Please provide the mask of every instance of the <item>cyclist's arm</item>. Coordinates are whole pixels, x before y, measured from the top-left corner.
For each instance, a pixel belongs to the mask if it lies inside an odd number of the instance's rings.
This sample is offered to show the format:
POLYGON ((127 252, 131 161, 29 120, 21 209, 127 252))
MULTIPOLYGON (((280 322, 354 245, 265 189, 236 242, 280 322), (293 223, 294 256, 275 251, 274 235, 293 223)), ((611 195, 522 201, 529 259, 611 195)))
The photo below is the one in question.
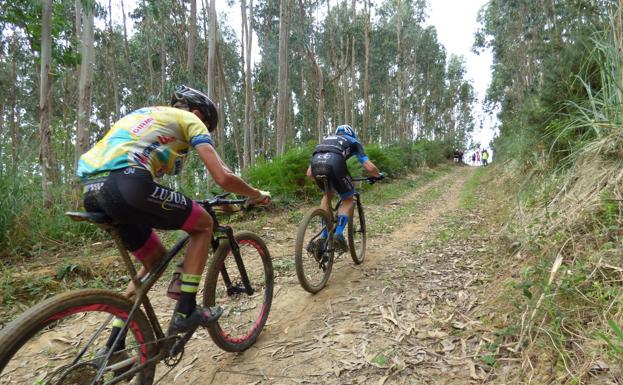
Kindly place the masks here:
POLYGON ((370 160, 366 160, 362 165, 367 171, 375 177, 380 177, 380 173, 378 169, 370 160))
POLYGON ((307 170, 306 172, 306 176, 310 178, 310 179, 314 179, 313 173, 312 172, 311 165, 310 165, 307 170))
POLYGON ((197 152, 204 163, 215 182, 225 190, 237 194, 247 196, 255 199, 261 195, 261 191, 252 187, 234 173, 226 166, 212 146, 213 145, 203 145, 195 147, 197 152))

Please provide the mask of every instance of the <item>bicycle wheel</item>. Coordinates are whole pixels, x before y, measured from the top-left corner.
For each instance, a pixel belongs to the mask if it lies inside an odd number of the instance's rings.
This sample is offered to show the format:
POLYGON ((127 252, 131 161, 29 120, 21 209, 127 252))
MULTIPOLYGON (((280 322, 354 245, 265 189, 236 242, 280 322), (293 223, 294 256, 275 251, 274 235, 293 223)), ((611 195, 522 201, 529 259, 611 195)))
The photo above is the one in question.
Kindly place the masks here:
POLYGON ((350 254, 352 259, 355 264, 361 264, 365 258, 366 246, 366 227, 364 211, 361 202, 357 200, 353 206, 349 214, 348 231, 348 241, 350 254))
POLYGON ((261 332, 267 320, 272 302, 274 282, 272 259, 264 242, 258 235, 245 231, 236 234, 235 238, 240 250, 240 254, 252 293, 248 291, 244 284, 244 280, 231 249, 231 245, 227 241, 221 242, 208 269, 204 289, 204 306, 212 306, 219 305, 225 310, 218 321, 208 326, 209 335, 218 347, 229 352, 238 352, 243 351, 253 345, 261 332))
POLYGON ((298 279, 302 287, 307 291, 313 294, 318 292, 324 288, 330 276, 333 263, 333 251, 326 241, 322 242, 322 231, 327 223, 327 232, 331 234, 332 222, 331 218, 327 212, 320 208, 316 208, 305 215, 298 229, 295 247, 295 266, 298 279))
MULTIPOLYGON (((53 297, 31 308, 6 326, 0 333, 0 384, 45 384, 56 385, 91 384, 99 369, 98 360, 102 360, 102 356, 95 353, 98 349, 104 347, 109 336, 113 317, 127 318, 133 304, 120 295, 110 291, 89 289, 70 292, 53 297)), ((96 384, 104 384, 133 366, 146 362, 156 354, 157 348, 153 341, 153 332, 143 312, 138 310, 131 321, 126 338, 123 361, 112 367, 110 361, 101 379, 96 384)), ((129 378, 118 383, 147 385, 152 384, 155 370, 155 364, 147 366, 129 378)))

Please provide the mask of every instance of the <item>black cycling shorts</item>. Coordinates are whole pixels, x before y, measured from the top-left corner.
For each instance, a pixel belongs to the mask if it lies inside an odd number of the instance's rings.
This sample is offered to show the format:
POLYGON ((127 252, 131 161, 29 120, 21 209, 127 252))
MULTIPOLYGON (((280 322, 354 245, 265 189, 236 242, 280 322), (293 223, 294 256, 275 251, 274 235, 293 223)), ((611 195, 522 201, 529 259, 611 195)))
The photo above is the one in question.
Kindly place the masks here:
MULTIPOLYGON (((317 153, 312 157, 311 168, 313 176, 326 175, 328 178, 328 187, 329 191, 336 190, 342 199, 344 199, 353 195, 355 191, 353 184, 351 175, 349 173, 347 165, 343 156, 337 153, 326 152, 322 153, 317 153)), ((317 179, 315 180, 319 188, 324 191, 325 189, 324 183, 317 179)))
POLYGON ((184 195, 154 182, 149 171, 138 168, 130 167, 112 171, 107 176, 92 178, 84 184, 84 206, 87 211, 95 211, 104 212, 114 220, 118 226, 120 234, 126 248, 131 251, 139 250, 149 239, 154 228, 167 230, 180 229, 187 231, 192 230, 197 219, 203 213, 203 209, 191 199, 184 195))

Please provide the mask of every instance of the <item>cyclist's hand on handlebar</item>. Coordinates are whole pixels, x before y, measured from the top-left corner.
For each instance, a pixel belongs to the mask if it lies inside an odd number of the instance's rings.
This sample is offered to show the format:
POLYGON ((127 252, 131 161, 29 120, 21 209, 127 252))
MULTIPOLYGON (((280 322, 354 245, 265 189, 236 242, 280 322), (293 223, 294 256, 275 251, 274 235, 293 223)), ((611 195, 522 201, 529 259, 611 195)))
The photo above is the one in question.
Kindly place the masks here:
POLYGON ((373 176, 368 178, 369 183, 372 184, 376 183, 376 182, 385 178, 385 175, 382 171, 377 178, 373 176))
POLYGON ((266 206, 270 204, 272 198, 270 192, 266 191, 259 190, 260 194, 256 197, 249 197, 246 202, 245 206, 255 206, 257 205, 266 206))

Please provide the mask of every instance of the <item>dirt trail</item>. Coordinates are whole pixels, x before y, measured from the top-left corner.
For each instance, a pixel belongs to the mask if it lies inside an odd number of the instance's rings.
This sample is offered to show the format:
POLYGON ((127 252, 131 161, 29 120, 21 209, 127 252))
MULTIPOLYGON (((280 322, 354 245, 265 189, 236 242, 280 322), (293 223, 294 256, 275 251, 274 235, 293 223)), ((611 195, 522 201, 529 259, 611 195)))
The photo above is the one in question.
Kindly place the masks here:
MULTIPOLYGON (((426 242, 446 218, 459 212, 459 198, 465 182, 474 173, 470 167, 457 167, 450 173, 394 201, 375 205, 364 200, 368 225, 389 212, 394 212, 406 218, 392 232, 381 234, 377 232, 368 237, 367 255, 364 263, 356 267, 347 256, 337 260, 327 287, 316 295, 310 295, 299 286, 293 269, 277 276, 273 303, 267 327, 257 343, 246 352, 235 354, 220 352, 210 341, 206 333, 200 333, 189 343, 183 362, 175 368, 163 382, 170 383, 236 384, 461 384, 480 382, 486 374, 475 364, 481 347, 481 339, 470 333, 471 326, 479 323, 467 315, 477 302, 477 294, 469 287, 480 280, 476 262, 449 241, 441 248, 437 246, 427 247, 426 242), (415 206, 415 210, 408 214, 400 211, 405 205, 415 206)), ((285 262, 292 260, 293 238, 278 239, 268 233, 270 250, 275 261, 285 262)))

